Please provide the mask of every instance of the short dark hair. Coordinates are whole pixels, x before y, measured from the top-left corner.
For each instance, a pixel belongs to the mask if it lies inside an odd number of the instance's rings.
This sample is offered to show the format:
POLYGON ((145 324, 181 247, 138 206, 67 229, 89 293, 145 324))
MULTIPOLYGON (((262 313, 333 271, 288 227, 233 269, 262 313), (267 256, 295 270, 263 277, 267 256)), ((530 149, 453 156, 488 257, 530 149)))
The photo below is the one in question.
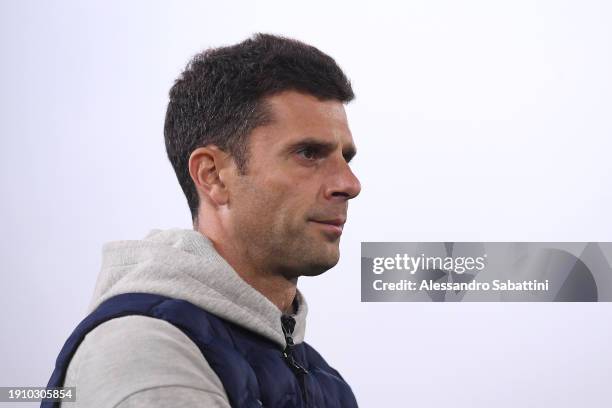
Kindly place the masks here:
POLYGON ((188 163, 191 153, 197 148, 212 144, 232 155, 241 174, 245 174, 247 168, 248 136, 254 128, 264 125, 271 119, 263 98, 288 90, 294 90, 312 95, 321 100, 336 100, 346 103, 354 98, 351 84, 334 59, 314 47, 295 40, 273 35, 260 33, 236 45, 209 49, 193 57, 170 90, 164 128, 164 135, 167 154, 187 199, 194 225, 198 216, 199 198, 195 185, 189 174, 188 163))

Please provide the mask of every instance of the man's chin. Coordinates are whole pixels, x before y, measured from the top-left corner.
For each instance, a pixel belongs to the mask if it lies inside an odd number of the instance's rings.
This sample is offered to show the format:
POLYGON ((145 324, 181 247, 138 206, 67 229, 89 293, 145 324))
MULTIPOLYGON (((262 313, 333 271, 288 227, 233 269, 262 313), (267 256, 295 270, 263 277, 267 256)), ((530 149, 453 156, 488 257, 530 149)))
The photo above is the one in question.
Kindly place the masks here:
POLYGON ((305 268, 300 275, 301 276, 307 276, 311 277, 318 276, 324 273, 333 267, 336 264, 330 265, 325 265, 317 264, 319 265, 314 265, 308 268, 305 268))
POLYGON ((292 243, 291 250, 293 254, 290 258, 292 265, 290 269, 299 276, 316 276, 321 274, 332 268, 338 263, 340 255, 339 245, 339 241, 332 242, 317 234, 299 242, 292 243))
POLYGON ((333 253, 328 253, 327 256, 317 258, 312 260, 307 268, 304 268, 303 276, 316 276, 321 274, 327 271, 332 268, 338 263, 339 259, 339 253, 337 250, 333 253))

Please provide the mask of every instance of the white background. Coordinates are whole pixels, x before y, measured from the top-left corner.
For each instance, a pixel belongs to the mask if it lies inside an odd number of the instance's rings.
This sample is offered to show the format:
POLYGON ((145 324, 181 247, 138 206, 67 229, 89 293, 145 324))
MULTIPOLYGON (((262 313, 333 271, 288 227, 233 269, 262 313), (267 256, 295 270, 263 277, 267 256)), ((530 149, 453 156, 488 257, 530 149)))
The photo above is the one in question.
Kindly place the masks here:
POLYGON ((206 47, 233 44, 259 31, 286 35, 308 42, 333 56, 351 79, 358 98, 346 108, 359 152, 352 166, 362 182, 362 194, 351 203, 340 263, 323 276, 299 281, 311 307, 306 338, 345 376, 363 407, 612 407, 611 304, 492 304, 360 303, 360 241, 612 241, 612 163, 610 159, 612 128, 612 3, 604 1, 479 1, 337 2, 333 1, 279 2, 17 1, 0 2, 1 58, 0 93, 0 250, 0 386, 45 385, 60 347, 86 310, 100 265, 101 245, 108 240, 141 238, 152 228, 191 227, 187 204, 165 154, 162 130, 168 90, 191 56, 206 47))

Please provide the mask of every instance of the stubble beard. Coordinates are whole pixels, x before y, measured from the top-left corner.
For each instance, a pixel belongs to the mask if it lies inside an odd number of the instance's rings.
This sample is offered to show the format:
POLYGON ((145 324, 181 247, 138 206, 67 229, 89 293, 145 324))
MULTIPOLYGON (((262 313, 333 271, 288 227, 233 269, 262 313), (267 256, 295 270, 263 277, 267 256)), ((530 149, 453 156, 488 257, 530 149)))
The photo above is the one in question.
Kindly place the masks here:
MULTIPOLYGON (((245 247, 245 255, 249 257, 251 261, 258 265, 263 273, 282 274, 287 280, 292 280, 302 276, 318 276, 336 265, 339 259, 339 239, 331 241, 324 237, 317 236, 318 232, 308 230, 309 224, 306 222, 303 228, 283 228, 277 225, 261 230, 256 234, 248 233, 240 236, 246 238, 245 247), (245 235, 251 236, 249 240, 245 235)), ((248 232, 243 229, 243 233, 248 232)))
POLYGON ((337 264, 339 257, 339 238, 333 242, 324 237, 316 236, 317 232, 314 233, 308 230, 309 225, 306 223, 303 229, 299 231, 289 231, 285 234, 280 234, 275 237, 269 237, 268 243, 271 256, 281 272, 287 279, 293 279, 302 276, 316 276, 325 272, 337 264))

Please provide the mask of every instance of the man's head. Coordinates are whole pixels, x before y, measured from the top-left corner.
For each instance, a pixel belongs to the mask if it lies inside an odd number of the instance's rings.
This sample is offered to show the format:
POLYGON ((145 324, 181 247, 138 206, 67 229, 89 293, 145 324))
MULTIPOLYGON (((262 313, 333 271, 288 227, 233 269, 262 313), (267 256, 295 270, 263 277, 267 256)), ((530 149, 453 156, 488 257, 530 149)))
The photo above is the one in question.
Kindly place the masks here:
POLYGON ((359 194, 360 186, 347 164, 356 151, 342 105, 354 97, 349 81, 333 59, 315 48, 293 40, 260 34, 237 45, 208 50, 193 59, 171 90, 165 126, 165 137, 167 152, 188 202, 194 224, 204 229, 213 239, 222 240, 228 251, 238 253, 260 269, 282 273, 288 278, 322 273, 337 263, 339 239, 346 216, 348 200, 359 194))

